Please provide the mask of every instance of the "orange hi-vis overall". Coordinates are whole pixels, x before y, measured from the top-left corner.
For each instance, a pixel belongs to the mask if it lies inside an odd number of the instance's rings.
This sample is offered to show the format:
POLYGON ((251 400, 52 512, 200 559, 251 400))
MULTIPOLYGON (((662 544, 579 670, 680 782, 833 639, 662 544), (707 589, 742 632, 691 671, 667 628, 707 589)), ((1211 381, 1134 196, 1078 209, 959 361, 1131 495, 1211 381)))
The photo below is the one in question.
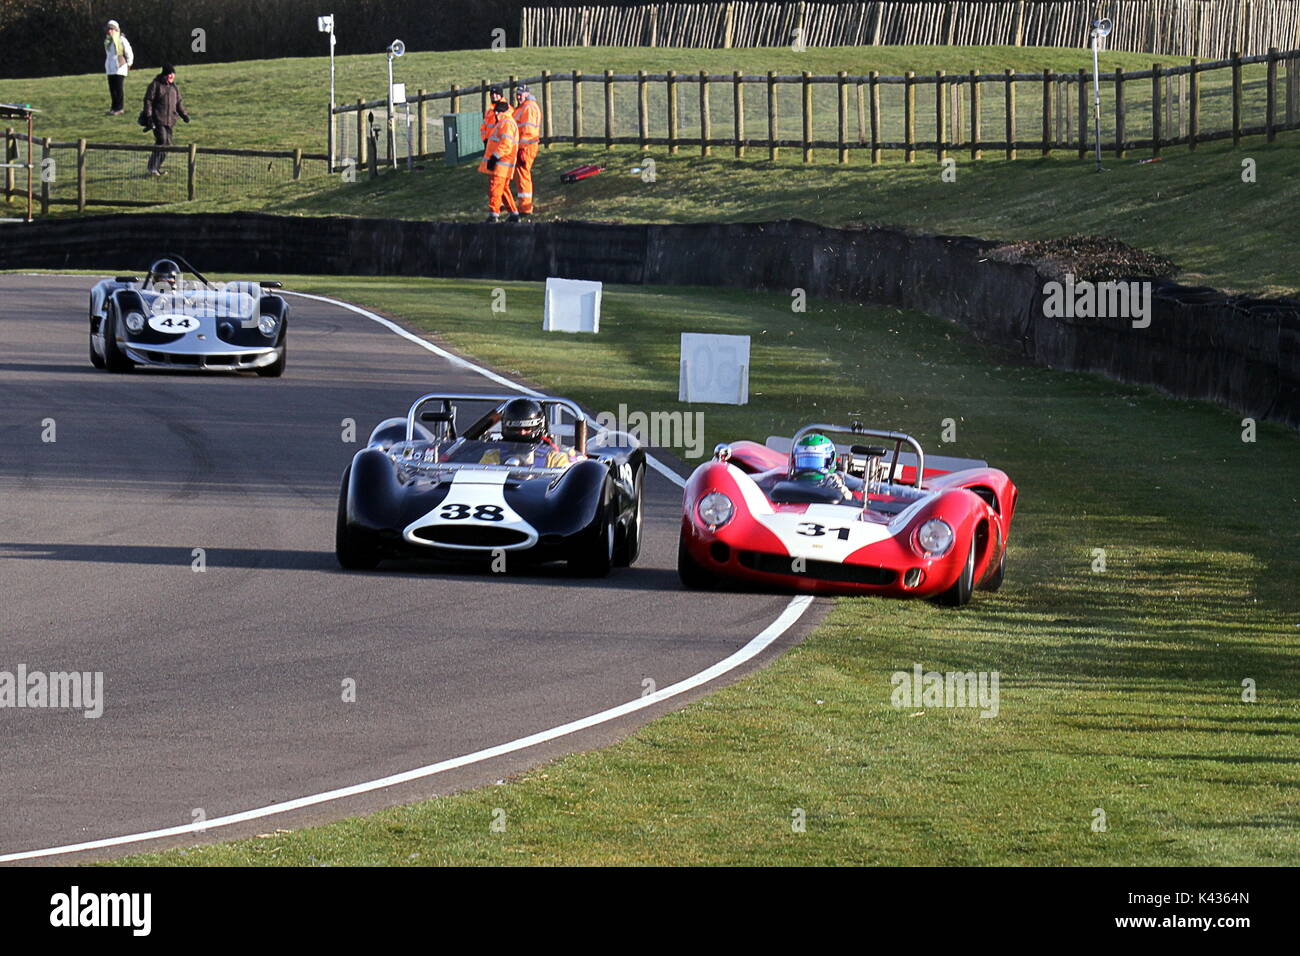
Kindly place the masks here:
POLYGON ((493 214, 500 214, 503 201, 509 212, 516 212, 517 208, 509 190, 509 184, 514 173, 518 146, 518 127, 510 112, 506 111, 499 114, 486 145, 484 158, 477 170, 489 175, 489 211, 493 214), (495 157, 497 161, 492 168, 488 168, 488 160, 495 157))
POLYGON ((520 213, 531 214, 534 206, 533 185, 533 165, 540 146, 541 112, 538 102, 530 96, 514 109, 513 115, 519 129, 519 146, 515 172, 515 185, 520 213))
POLYGON ((488 109, 485 112, 480 127, 480 136, 482 141, 486 144, 491 135, 492 129, 496 122, 496 118, 497 114, 493 108, 493 104, 489 103, 488 109))

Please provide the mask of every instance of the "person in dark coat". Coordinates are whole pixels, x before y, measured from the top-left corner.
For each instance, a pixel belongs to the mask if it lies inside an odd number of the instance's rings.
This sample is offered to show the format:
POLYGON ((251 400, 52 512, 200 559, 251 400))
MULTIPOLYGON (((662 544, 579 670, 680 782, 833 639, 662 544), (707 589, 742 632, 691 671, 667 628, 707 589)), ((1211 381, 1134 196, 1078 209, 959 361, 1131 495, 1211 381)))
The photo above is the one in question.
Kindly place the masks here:
MULTIPOLYGON (((166 65, 151 82, 144 96, 143 120, 145 128, 153 132, 156 146, 172 146, 172 132, 178 117, 189 124, 190 116, 185 107, 181 93, 177 85, 174 66, 166 65)), ((150 157, 148 167, 149 173, 154 176, 166 175, 162 167, 167 154, 162 150, 155 150, 150 157)))

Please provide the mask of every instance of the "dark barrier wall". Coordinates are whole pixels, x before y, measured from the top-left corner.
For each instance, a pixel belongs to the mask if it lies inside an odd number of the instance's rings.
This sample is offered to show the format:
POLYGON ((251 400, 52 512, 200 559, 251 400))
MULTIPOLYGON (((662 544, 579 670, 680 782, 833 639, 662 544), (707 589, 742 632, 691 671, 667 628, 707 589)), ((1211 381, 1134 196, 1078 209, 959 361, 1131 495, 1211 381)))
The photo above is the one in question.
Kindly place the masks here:
POLYGON ((1063 319, 1044 316, 1044 277, 1033 266, 990 259, 995 243, 964 237, 916 236, 888 229, 840 230, 797 221, 756 224, 616 225, 559 222, 511 226, 339 218, 314 219, 238 213, 188 216, 153 214, 57 219, 0 228, 0 268, 87 268, 137 272, 161 252, 176 252, 210 271, 269 276, 285 273, 468 277, 537 281, 553 276, 627 284, 720 285, 785 292, 801 287, 809 296, 894 305, 947 318, 967 328, 980 340, 1010 349, 1052 368, 1097 372, 1125 382, 1154 385, 1176 396, 1214 401, 1256 418, 1274 419, 1300 429, 1300 302, 1239 297, 1165 282, 1155 283, 1150 327, 1135 330, 1128 319, 1063 319))

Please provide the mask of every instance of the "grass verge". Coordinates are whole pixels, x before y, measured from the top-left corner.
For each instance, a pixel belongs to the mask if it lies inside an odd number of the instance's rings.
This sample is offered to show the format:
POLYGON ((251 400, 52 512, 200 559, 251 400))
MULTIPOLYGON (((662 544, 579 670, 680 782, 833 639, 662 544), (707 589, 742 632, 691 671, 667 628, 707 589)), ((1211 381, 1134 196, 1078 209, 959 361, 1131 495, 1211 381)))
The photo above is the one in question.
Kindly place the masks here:
POLYGON ((1239 417, 1204 403, 1174 401, 1142 388, 1026 366, 1008 354, 990 353, 943 320, 887 309, 814 302, 807 314, 792 314, 783 296, 730 291, 607 287, 601 335, 537 336, 542 292, 536 285, 444 280, 298 278, 287 284, 379 309, 505 370, 601 409, 675 410, 678 332, 697 329, 753 335, 751 405, 704 408, 706 442, 764 435, 862 410, 871 421, 908 430, 937 451, 942 419, 955 418, 958 440, 942 451, 984 457, 1010 473, 1022 489, 1005 588, 957 612, 915 602, 843 599, 812 637, 762 671, 658 721, 611 748, 561 759, 494 787, 262 839, 130 857, 124 865, 638 863, 1118 864, 1231 865, 1300 863, 1300 763, 1294 745, 1300 710, 1294 583, 1300 575, 1300 538, 1293 531, 1300 443, 1285 429, 1262 425, 1256 442, 1243 442, 1239 417), (1000 672, 1000 713, 892 707, 890 675, 919 663, 928 670, 1000 672), (492 288, 506 288, 508 312, 491 313, 492 288), (490 830, 496 807, 506 812, 505 832, 490 830), (1245 680, 1257 685, 1258 702, 1242 702, 1245 680), (806 813, 806 832, 791 827, 798 810, 806 813), (1096 572, 1096 549, 1105 549, 1105 572, 1096 572))

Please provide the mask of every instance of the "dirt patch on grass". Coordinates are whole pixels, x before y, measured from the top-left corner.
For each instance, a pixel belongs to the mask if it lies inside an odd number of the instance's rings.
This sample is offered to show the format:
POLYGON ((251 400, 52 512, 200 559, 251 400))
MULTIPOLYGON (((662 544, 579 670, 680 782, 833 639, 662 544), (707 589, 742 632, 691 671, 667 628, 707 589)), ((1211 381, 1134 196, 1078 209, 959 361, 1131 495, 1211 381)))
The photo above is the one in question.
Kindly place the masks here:
POLYGON ((1116 239, 1102 236, 1073 235, 1055 239, 1016 242, 997 247, 989 252, 990 258, 1008 262, 1033 264, 1043 272, 1057 279, 1069 273, 1081 280, 1100 281, 1124 278, 1161 279, 1171 277, 1181 270, 1171 259, 1132 247, 1116 239))

